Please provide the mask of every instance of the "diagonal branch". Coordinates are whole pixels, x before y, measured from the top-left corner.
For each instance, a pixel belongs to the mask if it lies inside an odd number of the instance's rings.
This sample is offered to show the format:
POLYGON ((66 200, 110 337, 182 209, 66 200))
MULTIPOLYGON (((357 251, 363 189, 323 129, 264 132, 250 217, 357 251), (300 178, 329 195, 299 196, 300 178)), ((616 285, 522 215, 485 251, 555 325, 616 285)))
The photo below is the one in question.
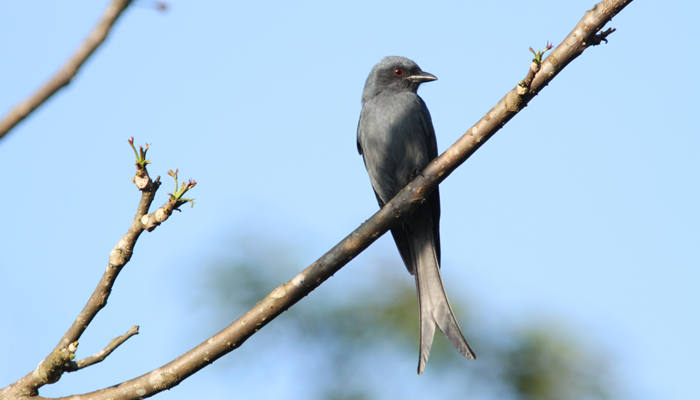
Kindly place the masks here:
POLYGON ((133 326, 123 335, 113 338, 105 348, 91 356, 87 357, 72 364, 70 369, 66 369, 66 372, 73 372, 103 361, 106 357, 110 355, 114 350, 133 336, 139 333, 139 326, 133 326))
MULTIPOLYGON (((183 199, 181 196, 197 184, 192 180, 185 182, 173 193, 165 204, 152 213, 148 213, 157 191, 161 184, 159 175, 154 181, 150 177, 146 167, 150 162, 145 158, 149 145, 139 147, 138 153, 134 146, 132 137, 129 141, 136 156, 136 173, 132 180, 142 194, 136 213, 126 234, 120 238, 110 254, 107 268, 94 291, 82 310, 56 346, 46 358, 40 362, 36 369, 14 383, 0 390, 0 399, 29 397, 38 398, 38 389, 44 385, 57 382, 64 372, 77 370, 101 361, 126 340, 138 332, 138 327, 134 327, 123 335, 114 339, 104 350, 93 356, 77 362, 73 361, 78 344, 78 340, 99 311, 104 308, 119 273, 131 258, 136 241, 144 231, 152 231, 169 217, 175 209, 191 199, 183 199)), ((177 173, 172 173, 173 177, 177 183, 177 173)))
POLYGON ((110 293, 118 274, 131 257, 135 243, 145 228, 141 221, 143 217, 148 215, 148 211, 160 185, 159 176, 153 182, 146 171, 145 162, 142 166, 137 162, 137 170, 136 175, 133 179, 142 194, 136 213, 126 234, 119 240, 110 254, 108 266, 94 291, 86 304, 70 327, 50 354, 40 362, 36 369, 11 385, 0 391, 0 399, 6 394, 11 393, 29 396, 36 396, 40 387, 46 384, 57 382, 64 371, 73 369, 72 365, 79 338, 99 311, 105 306, 110 293))
POLYGON ((542 61, 530 66, 527 79, 520 82, 454 144, 428 165, 421 175, 417 177, 380 210, 320 258, 290 280, 275 289, 237 320, 207 340, 176 359, 146 374, 112 387, 85 394, 65 397, 59 400, 142 399, 172 387, 225 354, 242 345, 245 340, 317 287, 389 229, 394 223, 417 207, 443 180, 514 116, 568 64, 599 38, 598 33, 609 20, 633 0, 604 0, 588 11, 562 43, 554 49, 551 55, 542 61))
POLYGON ((108 266, 100 281, 88 301, 71 326, 58 343, 56 349, 63 348, 77 341, 96 315, 106 304, 117 276, 121 270, 131 258, 135 244, 139 236, 144 232, 145 228, 141 221, 144 216, 146 216, 160 184, 159 176, 152 182, 146 173, 148 183, 142 190, 142 195, 135 215, 127 232, 117 243, 110 253, 108 266))
POLYGON ((28 98, 14 107, 0 122, 0 140, 12 129, 59 90, 70 83, 81 67, 99 46, 104 42, 117 19, 133 0, 114 0, 106 9, 100 21, 82 44, 61 69, 47 82, 28 98))

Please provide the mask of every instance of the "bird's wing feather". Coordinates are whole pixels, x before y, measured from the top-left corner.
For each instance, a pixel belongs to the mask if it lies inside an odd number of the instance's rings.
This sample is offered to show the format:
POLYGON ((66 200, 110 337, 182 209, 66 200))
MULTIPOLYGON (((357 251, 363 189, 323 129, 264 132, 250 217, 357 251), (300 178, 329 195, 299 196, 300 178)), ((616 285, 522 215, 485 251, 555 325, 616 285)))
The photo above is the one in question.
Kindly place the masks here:
POLYGON ((427 107, 416 93, 405 92, 385 95, 381 94, 369 100, 364 104, 358 126, 358 146, 368 170, 373 187, 384 203, 389 201, 438 154, 434 132, 427 107), (391 96, 390 100, 385 98, 391 96))
MULTIPOLYGON (((384 205, 418 174, 420 174, 427 164, 437 156, 437 145, 430 114, 423 100, 415 93, 404 92, 385 95, 380 95, 367 101, 364 105, 358 126, 358 149, 363 158, 380 207, 384 205)), ((409 272, 414 273, 415 267, 415 258, 410 255, 409 246, 410 228, 404 221, 391 230, 400 253, 409 272)), ((440 207, 439 202, 439 194, 437 189, 427 199, 423 206, 430 209, 434 223, 434 241, 438 260, 440 259, 439 226, 440 207)))

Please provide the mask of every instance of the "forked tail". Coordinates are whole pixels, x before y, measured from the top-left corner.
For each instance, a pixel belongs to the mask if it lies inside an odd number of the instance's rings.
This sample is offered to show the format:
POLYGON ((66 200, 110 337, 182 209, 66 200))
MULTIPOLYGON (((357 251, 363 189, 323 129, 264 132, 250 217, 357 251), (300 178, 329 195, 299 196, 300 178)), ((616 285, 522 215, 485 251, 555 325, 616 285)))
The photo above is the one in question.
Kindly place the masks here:
POLYGON ((418 374, 422 373, 427 363, 433 341, 436 325, 459 352, 469 359, 475 359, 476 357, 463 335, 452 310, 445 292, 441 278, 439 266, 432 238, 414 238, 417 260, 415 271, 415 276, 418 294, 420 317, 420 346, 418 374))

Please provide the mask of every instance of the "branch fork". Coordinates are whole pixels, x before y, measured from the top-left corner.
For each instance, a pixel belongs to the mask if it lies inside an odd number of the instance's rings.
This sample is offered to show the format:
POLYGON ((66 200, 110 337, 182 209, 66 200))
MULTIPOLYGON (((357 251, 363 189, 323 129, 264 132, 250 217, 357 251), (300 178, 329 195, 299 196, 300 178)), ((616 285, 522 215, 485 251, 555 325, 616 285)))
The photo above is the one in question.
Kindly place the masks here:
POLYGON ((141 198, 136 213, 126 234, 119 239, 109 256, 109 263, 100 281, 85 306, 56 346, 33 371, 11 385, 0 390, 0 400, 38 397, 38 389, 44 385, 57 382, 64 372, 74 372, 102 361, 127 340, 138 333, 140 327, 134 326, 122 335, 113 338, 105 348, 89 357, 74 362, 78 347, 78 340, 96 315, 106 304, 118 274, 130 259, 137 240, 141 233, 146 230, 151 231, 167 219, 178 206, 194 200, 182 198, 184 194, 195 186, 196 182, 192 180, 183 183, 181 187, 177 188, 177 173, 172 174, 176 182, 176 189, 165 204, 152 213, 148 211, 161 184, 159 176, 153 181, 148 174, 147 167, 150 162, 146 157, 150 145, 140 146, 137 151, 132 137, 128 141, 135 154, 136 160, 135 164, 136 172, 132 180, 141 192, 141 198))

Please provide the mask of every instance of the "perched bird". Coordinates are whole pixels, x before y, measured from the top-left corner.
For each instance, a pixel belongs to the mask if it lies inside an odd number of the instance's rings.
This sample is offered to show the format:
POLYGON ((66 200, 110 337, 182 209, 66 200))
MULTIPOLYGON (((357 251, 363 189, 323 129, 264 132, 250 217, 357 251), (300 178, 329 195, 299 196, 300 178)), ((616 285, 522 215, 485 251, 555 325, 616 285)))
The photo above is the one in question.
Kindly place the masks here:
MULTIPOLYGON (((383 59, 373 67, 366 81, 362 96, 362 109, 358 125, 357 140, 358 151, 362 156, 380 207, 387 203, 437 156, 436 137, 429 112, 422 98, 416 94, 420 83, 437 80, 436 76, 421 70, 415 62, 404 57, 390 56, 383 59)), ((439 217, 440 213, 439 194, 437 188, 414 213, 408 215, 391 229, 396 245, 407 269, 415 277, 418 294, 420 319, 420 345, 418 374, 422 373, 428 360, 436 325, 462 355, 470 359, 476 359, 460 329, 447 298, 440 275, 439 217)))

